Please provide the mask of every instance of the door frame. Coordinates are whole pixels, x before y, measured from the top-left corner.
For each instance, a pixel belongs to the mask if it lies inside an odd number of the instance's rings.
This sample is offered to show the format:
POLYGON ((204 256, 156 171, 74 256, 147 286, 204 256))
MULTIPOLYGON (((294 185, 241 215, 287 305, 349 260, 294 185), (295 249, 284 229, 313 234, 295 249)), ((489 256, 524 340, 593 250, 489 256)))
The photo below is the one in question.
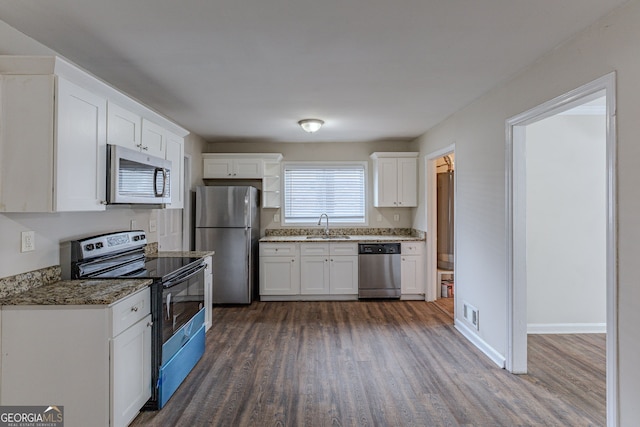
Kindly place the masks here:
MULTIPOLYGON (((445 147, 430 153, 425 156, 425 192, 427 225, 426 242, 426 251, 427 261, 426 265, 427 275, 425 295, 425 301, 435 301, 438 297, 437 268, 437 170, 436 165, 437 159, 449 154, 454 154, 454 161, 458 161, 455 155, 455 142, 445 147)), ((456 222, 454 218, 454 279, 457 263, 457 241, 456 222)), ((454 216, 455 214, 457 179, 454 179, 454 216)), ((455 320, 456 293, 454 291, 454 318, 455 320)), ((454 177, 456 168, 454 166, 454 177)))
POLYGON ((602 77, 506 120, 506 145, 505 150, 506 172, 506 187, 507 285, 507 338, 506 369, 513 373, 527 373, 527 331, 526 310, 527 306, 526 285, 526 222, 523 216, 526 208, 525 143, 525 127, 529 125, 604 95, 606 99, 606 240, 606 379, 607 424, 611 426, 617 425, 619 406, 618 402, 617 321, 617 222, 616 199, 616 110, 615 87, 616 73, 612 72, 602 77))

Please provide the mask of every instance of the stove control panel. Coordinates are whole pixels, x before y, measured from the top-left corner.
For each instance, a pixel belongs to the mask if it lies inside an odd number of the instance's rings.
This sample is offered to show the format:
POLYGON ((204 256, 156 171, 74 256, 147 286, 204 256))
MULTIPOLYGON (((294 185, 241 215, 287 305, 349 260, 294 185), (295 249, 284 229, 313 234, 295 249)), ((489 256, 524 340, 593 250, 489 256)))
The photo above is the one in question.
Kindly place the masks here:
POLYGON ((83 239, 71 242, 72 250, 72 261, 80 261, 92 258, 106 256, 113 254, 141 248, 147 244, 145 232, 141 230, 127 231, 96 236, 83 239))

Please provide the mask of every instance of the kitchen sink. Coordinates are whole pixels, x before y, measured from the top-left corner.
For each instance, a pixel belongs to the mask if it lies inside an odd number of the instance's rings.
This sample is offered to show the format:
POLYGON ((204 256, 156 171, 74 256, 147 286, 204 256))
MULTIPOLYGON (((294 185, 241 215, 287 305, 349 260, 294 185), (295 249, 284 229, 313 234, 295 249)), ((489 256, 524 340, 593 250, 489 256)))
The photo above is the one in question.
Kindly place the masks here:
POLYGON ((306 239, 313 240, 320 240, 339 239, 350 239, 350 236, 344 235, 332 235, 328 236, 322 235, 310 235, 306 236, 306 239))

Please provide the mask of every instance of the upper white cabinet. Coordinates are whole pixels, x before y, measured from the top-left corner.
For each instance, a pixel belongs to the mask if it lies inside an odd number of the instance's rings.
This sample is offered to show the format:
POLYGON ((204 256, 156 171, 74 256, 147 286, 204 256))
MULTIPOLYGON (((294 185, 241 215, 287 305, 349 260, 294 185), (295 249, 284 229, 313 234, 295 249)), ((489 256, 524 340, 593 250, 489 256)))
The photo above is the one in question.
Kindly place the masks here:
POLYGON ((267 208, 280 208, 281 204, 281 181, 280 177, 282 154, 278 153, 203 153, 203 179, 258 179, 262 180, 262 207, 267 208))
POLYGON ((108 112, 107 123, 107 139, 109 144, 122 146, 134 150, 142 150, 141 138, 142 118, 141 116, 126 109, 113 102, 109 102, 107 108, 108 112))
MULTIPOLYGON (((162 126, 143 118, 142 121, 141 145, 140 149, 145 152, 156 157, 165 158, 166 152, 167 131, 162 126)), ((172 165, 173 170, 174 165, 172 165)))
POLYGON ((14 212, 92 211, 105 209, 106 149, 106 98, 83 88, 63 78, 52 75, 1 75, 0 80, 1 105, 0 126, 1 165, 2 177, 0 181, 0 212, 14 212))
POLYGON ((417 192, 417 152, 376 152, 370 156, 373 162, 374 186, 373 184, 374 204, 375 207, 416 207, 418 201, 417 192))
POLYGON ((204 160, 204 179, 262 179, 263 175, 263 159, 252 156, 249 157, 245 155, 237 154, 228 155, 224 154, 203 154, 204 160))
MULTIPOLYGON (((48 212, 104 210, 106 185, 106 143, 142 150, 161 158, 178 157, 178 143, 187 135, 187 131, 95 77, 58 57, 50 56, 20 56, 0 55, 0 212, 48 212), (167 146, 171 138, 174 145, 167 155, 167 146)), ((181 157, 173 166, 176 176, 172 175, 172 186, 176 191, 170 207, 183 207, 182 162, 181 157)))

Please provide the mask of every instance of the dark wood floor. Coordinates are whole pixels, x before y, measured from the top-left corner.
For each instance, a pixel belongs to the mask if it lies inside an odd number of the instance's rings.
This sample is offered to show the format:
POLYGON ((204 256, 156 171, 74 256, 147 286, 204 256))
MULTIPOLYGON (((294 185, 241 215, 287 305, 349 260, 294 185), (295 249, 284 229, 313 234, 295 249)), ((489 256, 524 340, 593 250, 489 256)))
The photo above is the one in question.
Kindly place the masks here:
POLYGON ((417 301, 362 301, 358 302, 319 302, 255 303, 247 307, 214 308, 215 324, 207 335, 207 352, 162 411, 141 413, 132 426, 389 426, 570 426, 605 425, 604 336, 544 336, 530 337, 530 375, 516 376, 498 368, 456 332, 449 316, 433 304, 417 301), (567 353, 573 360, 566 363, 567 353))

